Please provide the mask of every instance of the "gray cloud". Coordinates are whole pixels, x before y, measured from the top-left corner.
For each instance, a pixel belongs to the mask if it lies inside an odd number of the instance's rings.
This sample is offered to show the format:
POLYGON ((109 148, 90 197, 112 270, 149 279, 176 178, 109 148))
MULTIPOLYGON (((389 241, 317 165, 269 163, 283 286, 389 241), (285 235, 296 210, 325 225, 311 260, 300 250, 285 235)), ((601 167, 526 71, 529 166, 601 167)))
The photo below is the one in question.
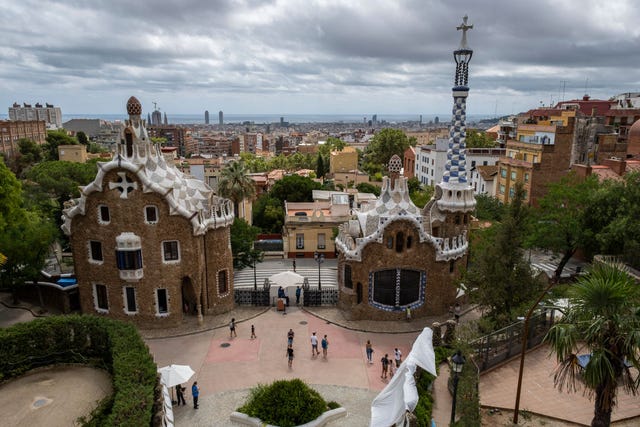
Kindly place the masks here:
POLYGON ((635 53, 640 51, 640 11, 631 0, 605 4, 598 0, 539 1, 535 2, 498 0, 485 4, 476 1, 372 0, 185 0, 181 1, 63 0, 51 1, 31 0, 0 6, 0 103, 48 101, 58 104, 68 113, 119 112, 131 93, 146 103, 156 99, 168 113, 196 113, 205 109, 244 112, 358 113, 366 111, 385 113, 447 113, 454 68, 451 51, 457 47, 461 36, 455 29, 465 13, 474 27, 468 37, 475 54, 471 63, 469 113, 493 113, 498 103, 498 113, 509 113, 559 99, 563 80, 567 99, 582 96, 585 89, 595 97, 606 98, 617 93, 640 90, 640 74, 635 53))

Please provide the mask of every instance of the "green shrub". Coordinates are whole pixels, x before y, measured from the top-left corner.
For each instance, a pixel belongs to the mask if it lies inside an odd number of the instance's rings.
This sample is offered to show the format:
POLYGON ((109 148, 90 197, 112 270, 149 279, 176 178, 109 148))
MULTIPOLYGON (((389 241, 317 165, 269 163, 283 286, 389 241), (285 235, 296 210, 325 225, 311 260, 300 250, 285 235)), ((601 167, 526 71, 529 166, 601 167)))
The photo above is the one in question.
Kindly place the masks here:
MULTIPOLYGON (((416 407, 414 413, 417 419, 419 427, 430 427, 431 425, 430 421, 432 417, 433 402, 433 397, 431 389, 432 384, 435 379, 434 376, 418 367, 416 374, 416 386, 418 393, 419 399, 416 407)), ((452 350, 446 347, 439 346, 434 348, 436 369, 439 369, 440 364, 450 356, 452 350)))
POLYGON ((327 407, 331 410, 336 409, 341 407, 342 406, 338 403, 334 401, 331 401, 327 403, 327 407))
POLYGON ((151 424, 155 388, 157 383, 156 366, 147 348, 133 325, 94 316, 75 316, 53 316, 15 325, 9 328, 0 330, 0 378, 5 379, 16 377, 33 368, 61 363, 77 363, 88 364, 107 370, 112 376, 114 394, 110 397, 102 401, 97 409, 92 413, 90 421, 82 420, 86 425, 97 426, 147 426, 151 424))
POLYGON ((327 404, 317 392, 309 387, 300 379, 274 381, 271 385, 259 385, 251 390, 248 402, 236 411, 261 419, 265 423, 284 427, 291 427, 309 422, 319 417, 327 409, 327 404))

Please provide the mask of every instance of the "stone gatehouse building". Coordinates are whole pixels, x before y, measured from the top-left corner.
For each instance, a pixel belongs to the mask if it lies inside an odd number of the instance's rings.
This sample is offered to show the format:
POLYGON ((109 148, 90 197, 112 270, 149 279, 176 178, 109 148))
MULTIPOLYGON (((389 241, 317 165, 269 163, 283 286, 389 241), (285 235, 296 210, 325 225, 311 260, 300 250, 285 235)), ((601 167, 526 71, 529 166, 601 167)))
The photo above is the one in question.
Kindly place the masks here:
POLYGON ((185 174, 166 162, 158 146, 151 141, 141 116, 143 107, 134 96, 127 101, 128 119, 122 129, 116 155, 110 162, 98 163, 98 172, 93 182, 82 189, 81 197, 70 202, 63 212, 63 231, 70 237, 83 312, 132 321, 142 327, 165 327, 179 324, 185 315, 197 315, 201 321, 203 315, 226 312, 234 308, 232 256, 230 242, 230 227, 234 219, 233 207, 229 200, 217 197, 209 186, 185 174))

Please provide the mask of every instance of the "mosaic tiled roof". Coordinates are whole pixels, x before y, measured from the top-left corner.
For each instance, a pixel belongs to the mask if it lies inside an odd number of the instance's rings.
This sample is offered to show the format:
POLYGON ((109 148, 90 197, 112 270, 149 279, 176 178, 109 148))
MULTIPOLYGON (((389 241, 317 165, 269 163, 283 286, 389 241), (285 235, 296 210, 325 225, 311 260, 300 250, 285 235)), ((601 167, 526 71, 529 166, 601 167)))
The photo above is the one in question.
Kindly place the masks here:
MULTIPOLYGON (((78 214, 85 214, 86 197, 92 193, 120 189, 122 193, 120 198, 128 198, 128 191, 122 191, 123 186, 117 182, 108 184, 103 181, 108 172, 115 170, 131 173, 142 183, 142 191, 159 193, 167 202, 172 215, 181 215, 191 221, 195 235, 204 234, 207 229, 228 226, 234 221, 233 205, 229 200, 216 196, 211 188, 202 181, 184 174, 171 164, 167 163, 159 147, 149 140, 143 121, 139 119, 139 101, 132 96, 127 103, 127 109, 130 115, 121 134, 121 143, 117 145, 119 153, 109 162, 98 163, 99 170, 94 181, 82 189, 81 197, 71 202, 69 207, 63 211, 64 221, 62 228, 66 234, 70 234, 72 218, 78 214)), ((126 180, 126 173, 119 174, 121 180, 126 180)))

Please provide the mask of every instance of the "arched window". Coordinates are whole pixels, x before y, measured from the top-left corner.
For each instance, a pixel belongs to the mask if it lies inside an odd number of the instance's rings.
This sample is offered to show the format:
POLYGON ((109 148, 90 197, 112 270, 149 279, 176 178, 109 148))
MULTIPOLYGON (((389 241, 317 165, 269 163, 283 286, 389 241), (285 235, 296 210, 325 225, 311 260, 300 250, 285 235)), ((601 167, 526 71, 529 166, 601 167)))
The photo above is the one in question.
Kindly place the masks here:
POLYGON ((125 132, 126 153, 127 157, 129 157, 133 156, 133 135, 130 129, 126 129, 125 132))
POLYGON ((411 248, 412 244, 412 236, 410 235, 408 235, 406 239, 406 248, 409 249, 411 248))
POLYGON ((396 238, 396 252, 401 252, 403 251, 404 239, 404 235, 402 231, 401 231, 397 233, 396 238))
POLYGON ((344 285, 346 288, 353 289, 351 265, 346 264, 345 263, 344 268, 344 285))

